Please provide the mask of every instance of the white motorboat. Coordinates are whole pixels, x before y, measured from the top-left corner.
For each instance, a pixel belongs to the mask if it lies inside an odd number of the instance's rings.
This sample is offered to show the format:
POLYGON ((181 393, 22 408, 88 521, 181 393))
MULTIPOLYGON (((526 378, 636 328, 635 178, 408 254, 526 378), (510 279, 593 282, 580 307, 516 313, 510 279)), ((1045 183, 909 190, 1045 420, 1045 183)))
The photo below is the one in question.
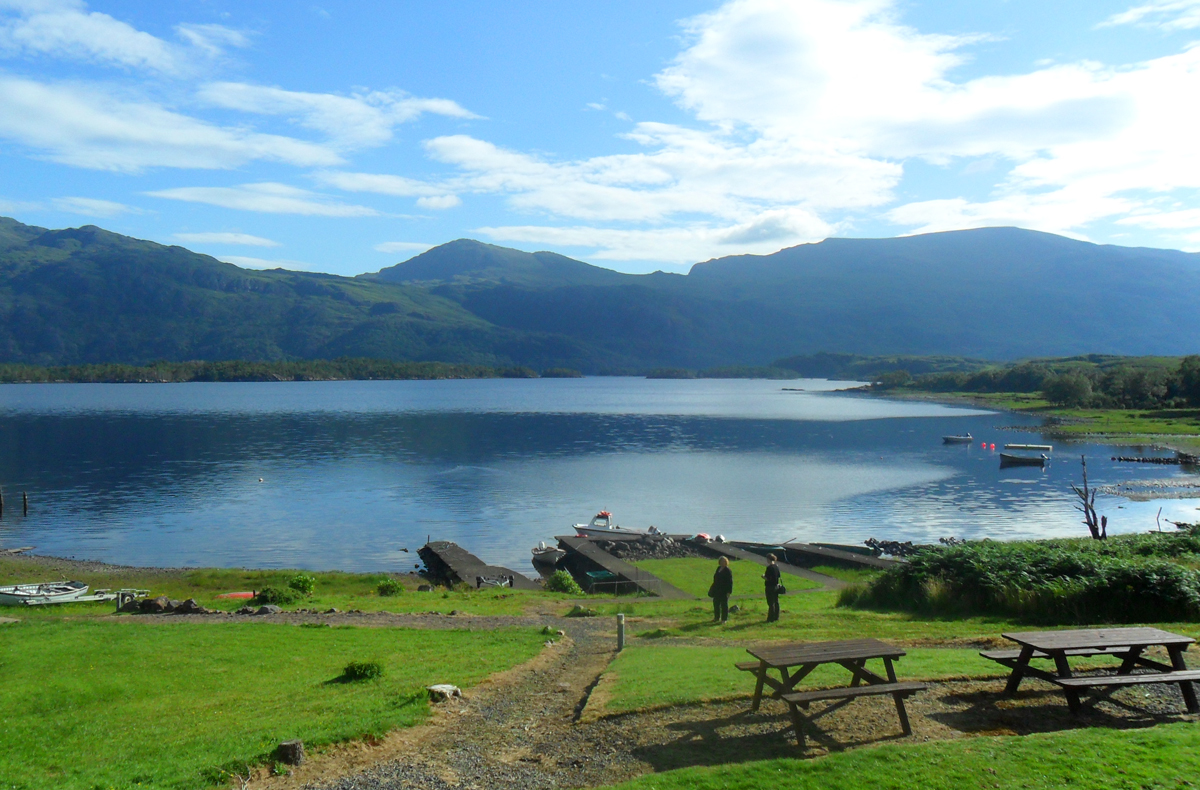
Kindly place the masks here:
POLYGON ((75 601, 87 593, 89 585, 78 581, 61 581, 57 582, 36 583, 0 586, 0 606, 35 605, 75 601))
POLYGON ((601 538, 610 538, 619 536, 642 537, 653 533, 646 531, 623 528, 614 523, 612 514, 607 511, 601 511, 587 524, 575 524, 574 528, 578 537, 601 538))
POLYGON ((942 438, 944 444, 969 444, 973 442, 973 436, 969 433, 962 435, 944 435, 942 438))

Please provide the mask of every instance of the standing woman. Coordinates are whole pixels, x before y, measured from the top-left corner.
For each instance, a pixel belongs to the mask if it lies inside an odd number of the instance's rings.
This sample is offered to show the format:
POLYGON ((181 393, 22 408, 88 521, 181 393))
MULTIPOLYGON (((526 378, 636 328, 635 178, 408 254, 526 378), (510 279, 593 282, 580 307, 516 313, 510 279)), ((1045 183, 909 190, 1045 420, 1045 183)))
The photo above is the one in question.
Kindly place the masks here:
POLYGON ((773 554, 768 555, 769 563, 763 576, 768 607, 767 622, 774 622, 778 620, 780 615, 780 608, 779 601, 781 572, 777 564, 777 557, 773 554))
POLYGON ((714 623, 723 623, 727 621, 728 615, 728 600, 733 588, 733 578, 727 557, 722 556, 719 561, 709 593, 713 600, 714 614, 714 623))

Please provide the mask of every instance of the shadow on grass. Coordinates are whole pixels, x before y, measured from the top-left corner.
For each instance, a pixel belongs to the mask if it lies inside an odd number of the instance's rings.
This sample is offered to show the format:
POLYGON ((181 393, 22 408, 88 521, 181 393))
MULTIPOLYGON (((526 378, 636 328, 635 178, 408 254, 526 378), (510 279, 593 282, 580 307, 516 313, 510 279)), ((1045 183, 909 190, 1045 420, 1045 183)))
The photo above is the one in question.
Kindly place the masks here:
POLYGON ((1083 696, 1083 706, 1078 714, 1070 713, 1064 694, 1058 689, 1023 688, 1013 698, 989 689, 946 693, 940 699, 950 709, 925 714, 929 718, 955 730, 976 735, 1026 735, 1098 727, 1110 729, 1139 729, 1181 720, 1185 712, 1182 708, 1178 713, 1149 711, 1143 706, 1129 704, 1115 697, 1119 689, 1100 690, 1083 696), (1103 703, 1116 707, 1115 711, 1099 707, 1103 703))

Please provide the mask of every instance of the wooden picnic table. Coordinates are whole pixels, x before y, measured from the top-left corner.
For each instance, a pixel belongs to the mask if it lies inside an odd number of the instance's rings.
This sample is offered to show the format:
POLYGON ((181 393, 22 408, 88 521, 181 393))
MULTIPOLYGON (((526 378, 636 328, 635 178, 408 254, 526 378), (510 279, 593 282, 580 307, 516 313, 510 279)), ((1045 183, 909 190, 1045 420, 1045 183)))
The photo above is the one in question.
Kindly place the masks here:
POLYGON ((1151 683, 1173 683, 1179 685, 1188 711, 1192 713, 1200 712, 1193 683, 1200 680, 1200 671, 1187 670, 1184 654, 1193 638, 1149 627, 1123 628, 1089 629, 1004 633, 1003 637, 1019 644, 1020 650, 1000 651, 983 651, 980 655, 1012 668, 1005 691, 1009 696, 1016 693, 1023 678, 1029 675, 1062 687, 1072 713, 1081 710, 1080 691, 1097 687, 1135 685, 1151 683), (1071 657, 1088 657, 1108 654, 1123 660, 1115 674, 1075 677, 1067 660, 1071 657), (1165 647, 1170 657, 1170 665, 1145 657, 1143 652, 1152 645, 1165 647), (1032 659, 1051 659, 1054 663, 1054 672, 1030 665, 1032 659), (1134 669, 1152 670, 1147 673, 1133 674, 1134 669))
POLYGON ((808 708, 810 702, 825 700, 840 700, 817 715, 823 715, 859 697, 882 694, 892 694, 904 734, 911 735, 911 728, 904 705, 904 698, 925 688, 924 684, 898 682, 892 662, 904 656, 905 651, 875 639, 857 639, 838 641, 776 645, 747 649, 756 661, 735 664, 739 670, 752 672, 757 678, 751 710, 759 709, 764 687, 771 687, 771 697, 781 699, 789 704, 798 743, 803 748, 805 741, 805 730, 817 716, 805 717, 799 710, 808 708), (815 669, 824 664, 838 664, 851 673, 850 685, 846 687, 797 692, 794 688, 815 669), (886 678, 866 669, 866 662, 873 659, 883 659, 886 678), (779 680, 772 676, 770 672, 779 672, 779 680))

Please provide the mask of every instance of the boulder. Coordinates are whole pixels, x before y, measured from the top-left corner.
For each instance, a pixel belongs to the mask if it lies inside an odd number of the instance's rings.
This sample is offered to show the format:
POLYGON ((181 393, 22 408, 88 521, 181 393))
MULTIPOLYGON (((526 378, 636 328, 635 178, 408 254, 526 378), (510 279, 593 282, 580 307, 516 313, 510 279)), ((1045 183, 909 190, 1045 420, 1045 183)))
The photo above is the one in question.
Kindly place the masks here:
POLYGON ((420 584, 417 589, 418 592, 432 592, 433 588, 432 585, 426 584, 420 584))
POLYGON ((291 740, 282 742, 278 745, 275 751, 275 759, 279 762, 293 766, 299 766, 305 761, 305 752, 302 740, 291 740))
POLYGON ((462 699, 462 692, 458 687, 450 684, 436 684, 427 687, 427 691, 431 702, 445 702, 454 699, 462 699))
POLYGON ((165 596, 157 596, 159 597, 145 599, 139 602, 139 610, 141 613, 154 614, 165 613, 174 611, 176 603, 165 596))
POLYGON ((337 614, 341 612, 336 608, 330 608, 323 613, 326 614, 337 614))
POLYGON ((130 613, 139 613, 141 610, 141 601, 135 600, 127 600, 118 610, 119 612, 130 613))
POLYGON ((236 614, 245 615, 251 615, 255 614, 255 609, 252 607, 247 605, 239 608, 236 612, 236 614))
POLYGON ((263 615, 278 614, 283 611, 278 605, 268 604, 260 607, 252 613, 256 615, 263 615))
POLYGON ((194 599, 191 598, 184 601, 177 606, 174 611, 175 614, 206 614, 212 611, 201 605, 194 599))

